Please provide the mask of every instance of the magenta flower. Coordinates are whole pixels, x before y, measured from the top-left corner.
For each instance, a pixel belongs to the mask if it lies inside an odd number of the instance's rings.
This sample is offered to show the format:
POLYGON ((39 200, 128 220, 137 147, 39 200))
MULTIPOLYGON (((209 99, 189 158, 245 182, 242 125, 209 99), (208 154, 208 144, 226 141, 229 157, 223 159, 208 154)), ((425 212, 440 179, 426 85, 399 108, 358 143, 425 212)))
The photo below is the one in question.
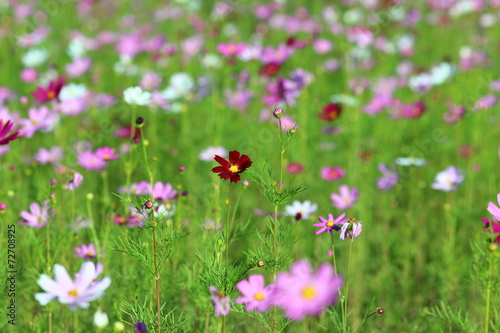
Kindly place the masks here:
POLYGON ((35 294, 35 298, 43 307, 53 300, 56 300, 63 304, 68 304, 71 310, 75 310, 79 307, 87 309, 89 306, 89 302, 101 297, 104 295, 104 291, 109 287, 111 280, 108 276, 99 280, 95 280, 98 271, 93 262, 89 261, 83 263, 78 274, 73 281, 63 266, 56 264, 54 267, 54 271, 55 280, 51 279, 48 275, 42 274, 36 283, 46 292, 35 294))
POLYGON ((210 286, 209 291, 210 289, 211 295, 210 300, 211 300, 215 310, 215 316, 217 317, 222 316, 226 316, 230 311, 230 298, 223 293, 217 290, 215 286, 210 286))
POLYGON ((419 101, 412 104, 403 104, 401 107, 402 116, 406 118, 418 118, 424 113, 425 109, 425 105, 423 102, 419 101))
POLYGON ((49 82, 48 89, 41 86, 38 86, 36 91, 31 93, 34 98, 35 96, 35 102, 40 104, 49 101, 53 100, 58 98, 60 92, 65 83, 65 79, 62 77, 60 77, 55 80, 49 82))
POLYGON ((339 167, 324 167, 322 168, 321 169, 321 177, 325 180, 332 182, 330 181, 335 181, 345 176, 346 172, 342 169, 339 167))
POLYGON ((286 316, 297 321, 302 319, 308 315, 319 316, 323 310, 334 304, 338 298, 338 290, 343 286, 344 282, 343 278, 335 275, 332 264, 324 263, 318 268, 317 272, 314 273, 308 261, 298 261, 292 265, 291 272, 280 272, 277 277, 276 281, 277 297, 276 303, 284 310, 286 316))
POLYGON ((53 210, 49 210, 49 201, 46 200, 42 202, 42 206, 37 203, 32 203, 30 206, 30 212, 22 211, 20 214, 24 221, 20 221, 19 224, 29 226, 35 228, 41 228, 45 226, 53 210))
POLYGON ((244 51, 246 47, 245 44, 239 43, 229 42, 225 44, 222 43, 217 45, 217 51, 218 51, 225 57, 230 57, 238 55, 244 51))
MULTIPOLYGON (((500 208, 493 203, 494 202, 489 202, 488 205, 487 209, 490 214, 494 216, 492 217, 496 220, 500 220, 500 208)), ((497 196, 497 201, 500 205, 500 192, 497 196)))
POLYGON ((346 214, 342 213, 341 215, 334 219, 332 214, 328 214, 328 220, 320 216, 317 218, 319 219, 321 223, 317 223, 313 224, 312 225, 316 227, 320 227, 320 229, 316 231, 316 235, 326 231, 327 233, 331 233, 332 229, 333 230, 337 231, 341 229, 338 225, 343 225, 344 223, 348 221, 348 219, 344 219, 344 218, 346 214))
POLYGON ((499 222, 494 219, 490 220, 486 218, 481 219, 485 225, 483 229, 486 232, 492 234, 498 234, 498 236, 492 242, 496 243, 500 244, 500 222, 499 222))
POLYGON ((263 102, 268 105, 275 106, 280 103, 284 102, 290 105, 294 105, 297 97, 299 96, 300 92, 295 82, 287 80, 281 77, 276 79, 275 83, 271 83, 267 85, 267 90, 269 94, 263 97, 263 102))
POLYGON ((9 135, 9 133, 11 130, 13 126, 13 122, 9 120, 10 121, 4 122, 1 118, 0 120, 0 145, 7 145, 9 142, 14 140, 18 138, 18 136, 19 132, 15 132, 9 135))
POLYGON ((117 154, 115 154, 115 150, 114 148, 106 147, 101 147, 96 150, 96 155, 100 157, 102 159, 106 161, 109 160, 114 160, 119 158, 121 156, 117 154))
POLYGON ((396 185, 398 181, 399 176, 397 172, 395 171, 390 170, 386 164, 382 163, 378 164, 378 169, 382 172, 383 176, 377 179, 377 188, 380 190, 385 191, 390 189, 396 185))
POLYGON ((87 260, 94 258, 97 256, 94 244, 91 243, 87 245, 83 244, 81 246, 72 248, 76 251, 75 257, 79 257, 84 259, 87 260))
POLYGON ((274 300, 275 286, 274 284, 271 284, 266 287, 264 285, 264 277, 261 275, 251 275, 248 280, 244 280, 239 282, 236 286, 237 288, 244 296, 233 300, 237 303, 246 303, 245 311, 249 311, 255 310, 258 312, 263 312, 268 310, 274 300))
POLYGON ((341 185, 339 188, 339 194, 335 193, 331 194, 331 198, 333 201, 333 206, 341 210, 352 207, 356 202, 359 196, 359 191, 355 186, 351 189, 346 185, 341 185))
POLYGON ((84 177, 79 173, 78 172, 74 172, 73 177, 65 186, 65 188, 71 191, 75 190, 76 189, 80 186, 83 181, 84 177))
POLYGON ((87 170, 100 170, 106 167, 107 165, 106 161, 99 155, 96 153, 90 151, 86 151, 78 154, 78 164, 83 167, 87 170))
POLYGON ((343 224, 341 230, 340 235, 340 239, 343 240, 346 238, 351 238, 353 242, 355 237, 359 236, 362 230, 362 222, 358 221, 354 218, 349 218, 346 223, 343 224))

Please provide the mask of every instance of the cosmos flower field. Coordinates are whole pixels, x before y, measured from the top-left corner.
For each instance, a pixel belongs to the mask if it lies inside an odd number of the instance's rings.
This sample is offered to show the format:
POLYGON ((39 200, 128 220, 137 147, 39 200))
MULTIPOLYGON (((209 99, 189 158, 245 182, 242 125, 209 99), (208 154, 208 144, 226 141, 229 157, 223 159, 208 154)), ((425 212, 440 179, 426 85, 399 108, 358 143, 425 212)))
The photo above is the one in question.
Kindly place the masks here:
POLYGON ((268 1, 0 0, 0 278, 1 332, 480 332, 500 331, 500 181, 500 0, 416 0, 268 1))

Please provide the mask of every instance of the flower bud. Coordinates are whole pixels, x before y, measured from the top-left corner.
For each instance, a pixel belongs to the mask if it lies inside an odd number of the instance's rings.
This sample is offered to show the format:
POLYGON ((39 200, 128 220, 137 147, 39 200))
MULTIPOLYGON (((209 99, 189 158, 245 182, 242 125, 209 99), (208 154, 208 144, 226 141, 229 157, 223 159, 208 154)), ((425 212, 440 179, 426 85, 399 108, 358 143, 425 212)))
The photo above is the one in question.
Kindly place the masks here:
POLYGON ((7 205, 4 203, 0 203, 0 211, 5 211, 7 209, 7 205))
POLYGON ((140 126, 141 125, 144 123, 144 119, 142 117, 138 117, 136 120, 136 125, 140 126))
POLYGON ((494 243, 490 243, 488 246, 488 250, 491 252, 493 252, 497 251, 498 247, 498 244, 494 243))
POLYGON ((94 196, 93 193, 87 193, 87 194, 86 196, 87 200, 91 201, 89 200, 93 200, 94 196))
POLYGON ((384 309, 382 308, 378 308, 377 311, 378 314, 381 315, 384 313, 384 309))
POLYGON ((149 200, 147 200, 144 205, 145 208, 147 209, 151 209, 155 206, 154 205, 153 201, 149 200))
POLYGON ((182 165, 178 167, 178 171, 180 172, 184 172, 186 169, 186 167, 182 165))
POLYGON ((134 327, 134 332, 137 333, 147 333, 147 328, 145 323, 141 322, 137 322, 135 326, 134 327))
POLYGON ((289 134, 292 135, 296 134, 297 130, 294 128, 293 128, 289 130, 289 134))
POLYGON ((113 328, 113 332, 116 333, 123 332, 125 329, 125 325, 121 322, 118 321, 114 323, 113 328))
POLYGON ((258 260, 257 265, 259 267, 264 267, 265 263, 263 260, 258 260))
POLYGON ((273 112, 274 117, 278 119, 280 119, 282 116, 282 109, 280 108, 275 108, 273 112))

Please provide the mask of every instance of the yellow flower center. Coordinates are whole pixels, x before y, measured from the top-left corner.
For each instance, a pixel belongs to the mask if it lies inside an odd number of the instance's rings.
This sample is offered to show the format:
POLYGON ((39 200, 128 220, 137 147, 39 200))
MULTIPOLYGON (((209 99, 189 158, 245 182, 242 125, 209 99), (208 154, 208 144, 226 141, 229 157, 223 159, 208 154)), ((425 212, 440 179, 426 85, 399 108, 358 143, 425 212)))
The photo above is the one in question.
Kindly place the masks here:
POLYGON ((47 94, 47 98, 52 99, 56 98, 55 97, 55 93, 53 91, 49 91, 47 94))
POLYGON ((261 293, 257 293, 254 295, 254 299, 260 301, 264 299, 264 295, 261 293))
POLYGON ((237 173, 239 171, 239 167, 236 165, 231 165, 229 169, 229 171, 234 172, 232 173, 237 173))
POLYGON ((316 293, 316 289, 315 291, 314 287, 308 286, 302 290, 302 295, 305 299, 309 300, 313 298, 315 298, 314 297, 316 293))
POLYGON ((86 255, 90 257, 94 256, 94 253, 89 251, 85 253, 87 254, 86 255))
POLYGON ((74 297, 78 296, 78 291, 74 289, 72 290, 71 290, 67 293, 71 296, 74 297))
POLYGON ((329 220, 326 224, 327 227, 332 227, 336 224, 334 222, 330 221, 329 220))

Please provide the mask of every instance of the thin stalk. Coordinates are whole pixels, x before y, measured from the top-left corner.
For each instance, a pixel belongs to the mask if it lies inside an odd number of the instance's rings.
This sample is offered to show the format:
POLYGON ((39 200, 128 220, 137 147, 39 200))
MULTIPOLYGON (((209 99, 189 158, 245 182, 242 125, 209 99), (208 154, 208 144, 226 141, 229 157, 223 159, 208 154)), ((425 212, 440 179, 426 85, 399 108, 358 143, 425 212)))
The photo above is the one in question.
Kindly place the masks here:
POLYGON ((491 292, 493 273, 492 255, 490 253, 489 256, 489 268, 487 285, 486 292, 486 303, 485 318, 485 322, 484 333, 488 333, 489 329, 489 316, 490 310, 491 292))
POLYGON ((351 256, 352 252, 352 246, 353 242, 351 238, 349 247, 348 266, 347 274, 346 279, 346 283, 344 296, 343 311, 343 331, 346 332, 347 330, 347 318, 348 292, 350 282, 349 277, 350 279, 351 256))
POLYGON ((228 258, 229 254, 229 240, 231 229, 230 231, 231 224, 230 215, 230 211, 232 188, 232 183, 230 183, 229 188, 228 206, 227 208, 226 227, 226 233, 225 237, 226 245, 226 266, 229 267, 229 262, 228 258))
POLYGON ((92 210, 91 205, 91 199, 87 199, 87 213, 90 220, 90 229, 96 245, 96 257, 100 257, 100 251, 101 249, 99 239, 96 232, 95 227, 95 222, 93 218, 92 210))
POLYGON ((160 291, 160 287, 159 282, 160 276, 158 271, 157 260, 157 250, 156 237, 155 228, 154 226, 152 230, 153 242, 153 257, 154 261, 155 279, 156 298, 157 300, 157 317, 158 333, 161 333, 161 312, 160 291))

